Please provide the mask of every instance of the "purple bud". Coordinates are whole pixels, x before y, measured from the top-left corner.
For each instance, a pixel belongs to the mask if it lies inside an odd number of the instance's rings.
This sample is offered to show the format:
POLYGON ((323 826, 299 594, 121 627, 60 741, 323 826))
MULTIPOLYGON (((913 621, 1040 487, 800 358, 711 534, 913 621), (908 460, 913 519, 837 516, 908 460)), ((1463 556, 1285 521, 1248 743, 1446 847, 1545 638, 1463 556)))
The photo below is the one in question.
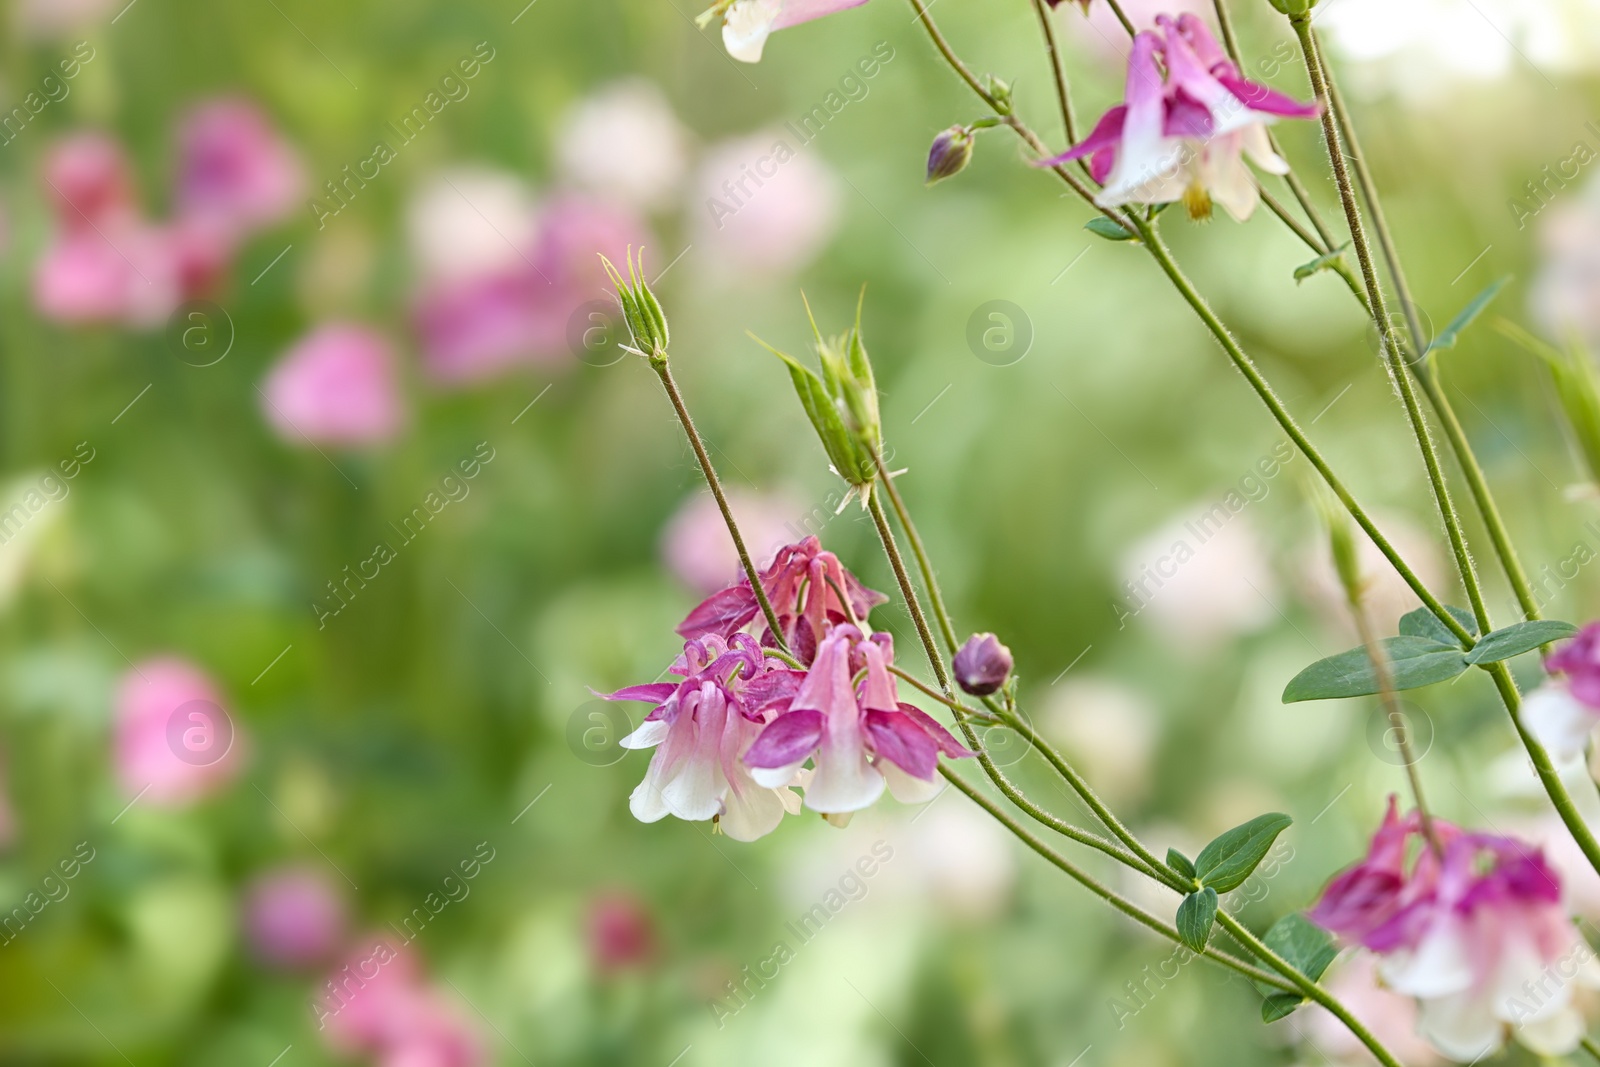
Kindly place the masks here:
POLYGON ((926 183, 932 184, 955 175, 966 167, 972 156, 975 138, 971 129, 957 124, 941 132, 934 139, 928 157, 926 183))
POLYGON ((964 691, 972 695, 983 696, 996 692, 1006 681, 1013 667, 1013 655, 991 632, 971 636, 954 657, 954 671, 957 682, 964 691))

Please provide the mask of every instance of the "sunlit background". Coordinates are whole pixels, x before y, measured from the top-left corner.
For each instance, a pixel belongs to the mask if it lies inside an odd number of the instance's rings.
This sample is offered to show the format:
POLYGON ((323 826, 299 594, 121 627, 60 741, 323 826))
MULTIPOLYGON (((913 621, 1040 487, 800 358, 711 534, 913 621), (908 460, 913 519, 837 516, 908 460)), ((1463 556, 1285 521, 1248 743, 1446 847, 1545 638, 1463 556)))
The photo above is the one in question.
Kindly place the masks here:
MULTIPOLYGON (((1088 216, 1001 131, 983 133, 966 173, 925 189, 927 145, 941 128, 983 117, 897 0, 886 0, 774 36, 760 65, 733 63, 688 0, 402 2, 14 0, 0 60, 0 1061, 6 1064, 459 1067, 494 1064, 1175 1066, 1363 1062, 1346 1035, 1309 1011, 1262 1028, 1258 993, 1237 977, 1181 958, 1033 857, 959 794, 914 809, 885 801, 839 830, 808 814, 752 845, 674 820, 640 826, 626 804, 647 760, 615 745, 646 708, 598 703, 593 694, 658 677, 678 650, 673 624, 736 571, 732 550, 654 374, 618 346, 595 255, 640 245, 671 319, 673 364, 758 555, 815 532, 875 589, 894 588, 864 515, 842 496, 778 363, 746 335, 803 352, 806 295, 825 331, 846 326, 861 285, 892 457, 964 632, 993 629, 1016 652, 1023 708, 1153 844, 1188 849, 1267 809, 1297 819, 1240 901, 1256 928, 1310 903, 1328 875, 1356 856, 1402 770, 1371 701, 1281 705, 1282 685, 1306 663, 1354 644, 1296 455, 1145 255, 1082 229, 1088 216), (386 1015, 328 1009, 331 986, 381 950, 386 1015), (1190 524, 1232 494, 1227 521, 1202 539, 1190 524)), ((1426 321, 1437 328, 1501 274, 1516 279, 1446 359, 1445 376, 1553 617, 1588 619, 1600 583, 1600 511, 1539 363, 1493 329, 1503 318, 1552 340, 1600 333, 1600 10, 1592 0, 1325 0, 1319 21, 1353 102, 1426 321)), ((1358 308, 1335 275, 1292 276, 1313 255, 1270 215, 1195 224, 1162 218, 1177 252, 1383 526, 1440 589, 1449 572, 1411 443, 1358 308)), ((1484 679, 1411 693, 1433 805, 1448 818, 1565 845, 1484 679)), ((1030 4, 942 0, 934 12, 973 68, 1012 80, 1019 108, 1056 149, 1065 143, 1030 4)), ((1123 32, 1101 4, 1055 12, 1081 123, 1121 97, 1123 32)), ((1237 0, 1235 14, 1252 76, 1309 95, 1292 33, 1264 0, 1237 0)), ((1081 823, 1088 817, 1013 738, 985 741, 1046 806, 1081 823)), ((1339 217, 1312 123, 1279 134, 1326 216, 1339 217)), ((1362 1013, 1404 1033, 1406 1007, 1349 964, 1332 973, 1362 1013)), ((1380 623, 1389 633, 1409 598, 1372 560, 1380 623)), ((914 638, 898 595, 875 615, 916 665, 914 638)), ((1579 913, 1600 921, 1593 873, 1572 884, 1579 913)), ((1125 889, 1169 917, 1177 899, 1130 883, 1125 889)))

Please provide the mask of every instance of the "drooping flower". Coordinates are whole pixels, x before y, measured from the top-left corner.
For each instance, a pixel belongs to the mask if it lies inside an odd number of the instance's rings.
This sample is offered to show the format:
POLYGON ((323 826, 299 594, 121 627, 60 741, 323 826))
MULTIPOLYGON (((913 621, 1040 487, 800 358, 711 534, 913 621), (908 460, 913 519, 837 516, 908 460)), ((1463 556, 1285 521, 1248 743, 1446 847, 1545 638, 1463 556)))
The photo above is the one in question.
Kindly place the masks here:
POLYGON ((896 798, 909 803, 925 802, 938 793, 936 779, 939 754, 956 757, 973 755, 924 711, 899 701, 894 680, 888 669, 893 657, 892 639, 885 633, 865 635, 856 626, 846 623, 834 625, 820 644, 802 685, 784 710, 764 729, 744 757, 759 784, 793 781, 808 758, 814 765, 805 786, 804 806, 827 815, 847 814, 872 805, 887 787, 896 798), (851 680, 860 672, 865 672, 859 687, 851 680))
POLYGON ((864 4, 867 0, 720 0, 701 18, 721 16, 723 41, 729 55, 738 60, 749 63, 759 62, 768 36, 772 33, 864 4))
POLYGON ((1124 103, 1110 109, 1082 142, 1040 165, 1054 165, 1088 156, 1091 175, 1104 186, 1095 202, 1102 207, 1184 201, 1192 218, 1209 216, 1212 200, 1218 201, 1238 220, 1249 218, 1260 198, 1255 179, 1243 162, 1245 155, 1267 173, 1285 174, 1288 165, 1272 151, 1264 128, 1281 117, 1309 118, 1318 114, 1318 104, 1301 104, 1270 88, 1244 79, 1198 17, 1186 13, 1177 19, 1158 17, 1159 31, 1144 31, 1135 36, 1129 60, 1124 103))
POLYGON ((344 934, 345 908, 339 893, 326 876, 313 868, 293 866, 270 871, 257 878, 247 890, 244 911, 244 930, 254 954, 265 963, 276 967, 299 968, 327 959, 338 946, 344 934))
POLYGON ((1572 1003, 1575 985, 1600 986, 1600 971, 1591 948, 1577 935, 1565 909, 1560 878, 1536 847, 1502 836, 1468 832, 1436 818, 1431 820, 1435 842, 1424 841, 1421 817, 1415 812, 1401 819, 1394 798, 1364 860, 1333 879, 1310 914, 1313 921, 1381 956, 1380 972, 1390 988, 1420 1000, 1419 1032, 1445 1055, 1468 1062, 1501 1048, 1509 1028, 1519 1042, 1541 1054, 1556 1055, 1573 1050, 1584 1031, 1584 1020, 1572 1003))
POLYGON ((386 338, 365 327, 346 323, 325 324, 297 343, 271 371, 262 389, 264 415, 284 440, 297 445, 306 441, 346 446, 380 443, 393 437, 404 421, 403 406, 395 379, 395 361, 386 338))
POLYGON ((293 212, 307 183, 301 158, 254 103, 239 97, 211 100, 194 107, 179 123, 177 168, 174 204, 177 215, 213 227, 229 238, 239 239, 284 220, 293 212))
POLYGON ((141 662, 121 677, 116 698, 114 752, 117 777, 125 796, 160 806, 183 806, 213 792, 231 780, 242 767, 241 738, 214 682, 195 665, 173 657, 141 662))
POLYGON ((962 689, 969 694, 981 696, 992 694, 1004 685, 1013 667, 1013 658, 1009 649, 992 633, 973 634, 954 656, 953 665, 955 678, 962 689))
POLYGON ((688 821, 714 820, 719 828, 737 841, 753 840, 775 829, 785 812, 798 813, 799 804, 787 781, 758 784, 741 758, 764 726, 786 708, 799 689, 804 675, 768 658, 750 634, 734 633, 728 638, 708 633, 686 641, 683 653, 669 670, 684 680, 633 686, 604 695, 605 699, 648 702, 655 705, 639 728, 620 742, 625 749, 655 748, 646 776, 630 797, 630 809, 641 822, 655 822, 669 814, 688 821))
MULTIPOLYGON (((761 573, 761 582, 784 631, 784 641, 802 662, 809 663, 827 626, 852 618, 864 619, 874 606, 888 600, 885 595, 867 588, 812 536, 779 549, 768 567, 761 573), (848 611, 841 600, 835 586, 850 599, 848 611)), ((687 639, 712 634, 727 638, 758 618, 760 608, 747 576, 708 597, 693 609, 676 630, 687 639)))

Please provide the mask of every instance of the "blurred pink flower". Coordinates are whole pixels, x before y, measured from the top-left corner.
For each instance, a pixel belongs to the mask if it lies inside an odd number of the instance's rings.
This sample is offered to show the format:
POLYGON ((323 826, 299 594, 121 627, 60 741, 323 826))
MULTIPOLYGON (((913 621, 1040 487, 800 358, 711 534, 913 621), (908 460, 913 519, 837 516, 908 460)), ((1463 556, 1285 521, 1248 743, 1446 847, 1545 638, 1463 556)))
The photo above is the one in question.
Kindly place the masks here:
POLYGON ((211 679, 191 663, 174 657, 143 661, 121 677, 116 698, 114 736, 115 771, 123 793, 154 805, 183 806, 217 790, 237 775, 242 763, 242 739, 211 679))
POLYGON ((255 955, 269 965, 287 968, 303 967, 328 958, 342 940, 345 924, 345 908, 339 893, 326 877, 311 868, 283 867, 263 874, 254 881, 248 890, 244 911, 245 932, 255 955))
POLYGON ((265 416, 282 438, 291 443, 309 442, 348 445, 379 444, 395 436, 405 417, 395 377, 395 362, 388 340, 367 327, 348 323, 331 323, 318 327, 296 344, 272 369, 263 387, 265 416))
POLYGON ((540 215, 533 244, 500 267, 464 277, 425 284, 416 301, 414 316, 427 370, 435 380, 448 383, 478 382, 522 363, 555 364, 575 357, 568 350, 568 327, 585 303, 609 300, 597 252, 620 262, 628 245, 642 245, 646 230, 632 213, 611 203, 567 194, 551 202, 540 215))
POLYGON ((752 273, 763 275, 790 273, 804 268, 823 250, 837 229, 840 211, 839 182, 833 172, 813 154, 794 144, 789 133, 768 131, 725 142, 711 148, 699 172, 689 210, 695 221, 695 255, 707 255, 718 274, 731 277, 752 273))
POLYGON ((366 940, 341 968, 332 973, 314 1006, 327 1043, 337 1054, 369 1054, 380 1067, 479 1067, 489 1061, 476 1029, 437 990, 423 983, 422 970, 408 947, 400 945, 385 935, 366 940))
POLYGON ((609 975, 647 963, 654 956, 656 945, 655 924, 647 907, 637 896, 623 892, 610 892, 598 896, 590 905, 586 921, 587 941, 594 968, 603 975, 609 975))
MULTIPOLYGON (((1385 988, 1379 980, 1376 958, 1365 952, 1358 952, 1336 963, 1324 980, 1324 985, 1408 1067, 1433 1067, 1444 1059, 1417 1033, 1418 1007, 1412 998, 1385 988)), ((1332 1059, 1337 1064, 1365 1065, 1377 1062, 1369 1051, 1329 1012, 1316 1004, 1305 1008, 1307 1032, 1302 1036, 1308 1047, 1332 1059)))
POLYGON ((86 27, 91 23, 114 14, 118 5, 115 0, 19 0, 14 9, 15 20, 24 37, 36 39, 61 35, 86 27))
POLYGON ((481 166, 458 166, 434 174, 413 193, 406 210, 407 235, 414 270, 425 286, 440 282, 491 276, 527 267, 524 257, 536 241, 538 218, 533 191, 517 174, 481 166))
POLYGON ((572 107, 562 121, 555 150, 563 173, 571 184, 643 209, 660 208, 676 194, 686 171, 687 135, 657 84, 636 76, 606 85, 572 107))
MULTIPOLYGON (((660 544, 661 555, 670 570, 690 589, 704 596, 728 585, 740 576, 738 556, 714 497, 702 492, 688 498, 664 527, 660 544)), ((793 498, 783 494, 755 494, 735 490, 728 493, 729 502, 756 567, 765 567, 780 547, 803 536, 806 531, 798 523, 811 517, 793 498)))
POLYGON ((1590 179, 1579 192, 1546 208, 1530 201, 1539 212, 1536 223, 1540 260, 1540 266, 1529 293, 1530 310, 1544 335, 1559 342, 1566 342, 1573 333, 1592 344, 1600 341, 1600 181, 1590 179))
POLYGON ((41 172, 57 222, 67 232, 92 231, 94 227, 137 216, 137 199, 131 168, 121 144, 106 134, 95 132, 79 132, 56 141, 46 152, 41 172))
POLYGON ((306 187, 305 171, 299 156, 256 105, 240 97, 207 101, 191 109, 180 122, 178 133, 179 150, 174 205, 178 216, 203 221, 238 239, 288 218, 306 187))

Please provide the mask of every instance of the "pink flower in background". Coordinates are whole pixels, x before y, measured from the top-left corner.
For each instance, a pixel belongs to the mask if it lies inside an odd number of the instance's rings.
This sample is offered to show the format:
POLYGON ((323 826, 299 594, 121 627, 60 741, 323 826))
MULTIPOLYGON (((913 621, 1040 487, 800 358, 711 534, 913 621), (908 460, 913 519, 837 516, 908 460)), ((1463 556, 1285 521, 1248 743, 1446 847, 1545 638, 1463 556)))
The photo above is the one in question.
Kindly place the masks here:
POLYGON ((1243 160, 1246 155, 1264 172, 1285 174, 1288 165, 1272 151, 1264 128, 1281 117, 1310 118, 1320 113, 1317 103, 1301 104, 1268 87, 1243 79, 1199 17, 1185 13, 1178 20, 1158 15, 1159 32, 1142 31, 1135 37, 1129 61, 1124 102, 1107 112, 1083 141, 1040 165, 1053 165, 1088 156, 1091 175, 1105 185, 1095 202, 1102 207, 1184 201, 1192 218, 1209 216, 1213 198, 1241 222, 1250 216, 1259 200, 1259 189, 1243 160))
POLYGON ((177 215, 214 226, 229 237, 242 238, 289 217, 306 187, 305 169, 297 153, 253 102, 237 97, 207 101, 191 109, 180 122, 178 134, 179 151, 174 202, 177 215))
POLYGON ((1381 956, 1380 973, 1390 988, 1420 1000, 1419 1032, 1447 1057, 1474 1061, 1502 1047, 1509 1027, 1519 1042, 1544 1055, 1560 1055, 1575 1049, 1586 1024, 1572 1002, 1575 985, 1600 986, 1600 972, 1591 949, 1577 935, 1564 906, 1560 877, 1535 846, 1508 837, 1468 832, 1439 819, 1432 820, 1438 850, 1425 841, 1418 813, 1400 818, 1394 798, 1364 860, 1332 880, 1310 914, 1311 920, 1381 956))
POLYGON ((341 968, 332 973, 313 1006, 328 1045, 339 1055, 371 1055, 378 1067, 481 1067, 489 1062, 486 1048, 476 1026, 438 989, 425 983, 421 968, 408 946, 401 946, 385 936, 367 940, 341 968))
POLYGON ((340 894, 327 878, 316 870, 300 867, 284 867, 263 874, 253 881, 246 894, 244 909, 244 928, 249 943, 256 956, 269 965, 288 968, 303 967, 327 959, 338 947, 344 934, 345 910, 340 894))
POLYGON ((1545 661, 1546 668, 1553 673, 1563 674, 1573 696, 1600 713, 1600 622, 1587 624, 1575 637, 1563 642, 1545 661))
POLYGON ((175 657, 143 661, 121 677, 116 694, 113 751, 117 778, 124 794, 154 805, 182 806, 208 795, 229 782, 240 770, 242 740, 212 680, 193 664, 175 657))
POLYGON ((531 247, 521 248, 480 272, 464 271, 445 280, 425 281, 415 304, 414 318, 429 375, 442 383, 468 383, 488 378, 517 365, 533 363, 549 365, 576 359, 569 349, 569 327, 585 303, 606 301, 605 279, 599 264, 599 252, 620 260, 627 246, 643 244, 646 230, 631 212, 600 200, 568 195, 553 199, 540 214, 531 247))
POLYGON ((379 444, 394 437, 405 419, 396 379, 395 360, 387 340, 370 328, 348 323, 332 323, 319 327, 296 344, 271 371, 263 387, 264 414, 283 439, 294 444, 306 441, 339 445, 379 444))
MULTIPOLYGON (((1375 958, 1371 953, 1358 952, 1336 962, 1323 979, 1324 986, 1346 1006, 1406 1067, 1432 1067, 1445 1061, 1426 1041, 1416 1035, 1418 1012, 1416 1000, 1383 987, 1375 958)), ((1376 1062, 1363 1044, 1332 1014, 1314 1003, 1305 1009, 1305 1030, 1302 1036, 1308 1052, 1331 1058, 1336 1064, 1364 1067, 1376 1062)))
POLYGON ((64 137, 53 144, 46 152, 41 173, 57 224, 68 232, 91 231, 96 227, 134 218, 138 213, 137 199, 131 167, 121 144, 106 134, 95 132, 81 132, 64 137))
POLYGON ((1581 761, 1590 740, 1600 722, 1600 623, 1590 623, 1571 639, 1563 642, 1545 661, 1545 668, 1556 676, 1527 694, 1521 709, 1521 720, 1560 764, 1581 761))
MULTIPOLYGON (((686 585, 701 595, 711 594, 741 577, 738 556, 715 499, 707 493, 697 493, 682 504, 663 530, 660 549, 668 568, 686 585)), ((790 497, 779 494, 760 494, 730 491, 727 496, 753 561, 758 568, 770 562, 777 551, 795 535, 792 523, 810 516, 790 497)))
POLYGON ((537 239, 538 213, 532 188, 513 172, 475 165, 462 165, 443 170, 423 182, 411 198, 406 210, 407 237, 414 271, 426 287, 441 282, 496 275, 526 265, 524 258, 537 239))
POLYGON ((644 902, 632 894, 621 892, 607 892, 591 901, 586 918, 586 931, 590 957, 596 970, 603 975, 610 975, 646 964, 654 956, 656 948, 655 922, 644 902))
POLYGON ((714 274, 731 279, 787 274, 805 268, 824 249, 837 230, 840 214, 840 182, 831 169, 812 153, 799 152, 788 132, 769 131, 723 142, 709 149, 698 172, 687 210, 693 220, 695 256, 705 255, 714 274))
POLYGON ((755 63, 760 60, 767 37, 772 33, 864 4, 867 0, 733 0, 723 11, 722 36, 728 55, 743 62, 755 63))
POLYGON ((655 83, 642 78, 627 78, 602 87, 571 108, 562 121, 555 148, 560 167, 568 184, 641 209, 655 209, 667 204, 679 189, 687 167, 687 135, 661 89, 655 83))

